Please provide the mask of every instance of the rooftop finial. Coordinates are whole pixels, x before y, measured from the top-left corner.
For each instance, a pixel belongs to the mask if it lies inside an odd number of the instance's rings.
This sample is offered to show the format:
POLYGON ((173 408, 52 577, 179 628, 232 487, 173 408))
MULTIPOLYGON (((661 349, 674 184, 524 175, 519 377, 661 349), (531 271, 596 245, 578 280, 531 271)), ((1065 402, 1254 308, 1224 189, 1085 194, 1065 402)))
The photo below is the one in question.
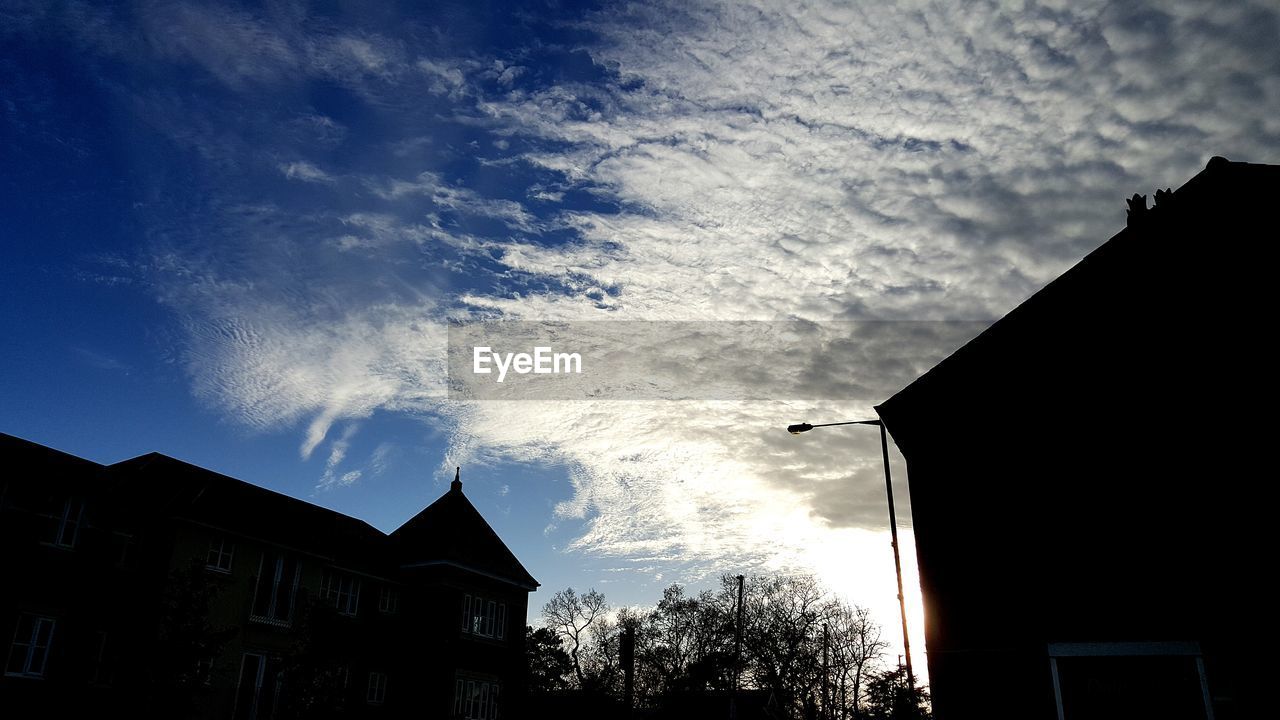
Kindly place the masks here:
POLYGON ((455 477, 452 481, 450 491, 453 492, 461 492, 462 484, 460 478, 460 466, 456 468, 455 477))

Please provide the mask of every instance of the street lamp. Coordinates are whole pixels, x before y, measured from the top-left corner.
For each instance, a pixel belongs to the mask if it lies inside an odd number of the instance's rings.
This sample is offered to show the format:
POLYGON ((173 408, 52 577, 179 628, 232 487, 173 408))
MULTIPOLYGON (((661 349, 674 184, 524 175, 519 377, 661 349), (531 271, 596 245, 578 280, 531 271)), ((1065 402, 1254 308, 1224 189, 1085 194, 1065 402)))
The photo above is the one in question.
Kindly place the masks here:
POLYGON ((871 425, 879 427, 889 512, 890 526, 901 616, 901 621, 909 692, 914 693, 915 683, 910 650, 902 575, 897 531, 895 506, 893 495, 886 428, 881 420, 863 420, 812 425, 808 423, 792 424, 786 429, 795 436, 818 427, 825 427, 849 425, 871 425))

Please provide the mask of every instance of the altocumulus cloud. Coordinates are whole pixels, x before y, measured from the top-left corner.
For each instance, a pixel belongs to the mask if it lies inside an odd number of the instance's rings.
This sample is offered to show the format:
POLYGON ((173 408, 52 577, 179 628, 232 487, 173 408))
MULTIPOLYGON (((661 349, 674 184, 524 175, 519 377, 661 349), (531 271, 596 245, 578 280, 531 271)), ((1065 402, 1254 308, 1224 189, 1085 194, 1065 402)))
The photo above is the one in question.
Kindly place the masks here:
POLYGON ((641 2, 558 17, 534 3, 511 18, 515 31, 487 34, 455 16, 378 26, 366 18, 319 18, 188 3, 131 13, 81 9, 55 16, 15 12, 18 29, 60 35, 97 56, 205 74, 212 88, 198 98, 173 91, 171 78, 123 81, 102 69, 102 84, 135 116, 199 159, 208 199, 179 222, 155 220, 144 274, 186 328, 183 357, 197 396, 256 429, 303 428, 302 455, 330 443, 324 487, 357 479, 338 470, 358 421, 379 410, 407 413, 451 429, 457 458, 488 454, 531 460, 554 458, 570 467, 574 494, 555 513, 586 523, 573 548, 633 562, 636 567, 714 572, 726 565, 809 567, 831 572, 845 560, 822 551, 860 532, 882 530, 877 438, 851 431, 847 443, 789 438, 779 428, 791 420, 858 418, 973 334, 903 332, 875 347, 832 336, 788 349, 786 363, 826 368, 840 396, 803 404, 552 402, 458 405, 444 396, 444 324, 451 320, 788 320, 987 321, 999 316, 1121 227, 1124 195, 1181 183, 1214 155, 1274 162, 1280 136, 1280 28, 1268 3, 845 3, 839 2, 641 2), (322 104, 304 85, 338 99, 322 104))

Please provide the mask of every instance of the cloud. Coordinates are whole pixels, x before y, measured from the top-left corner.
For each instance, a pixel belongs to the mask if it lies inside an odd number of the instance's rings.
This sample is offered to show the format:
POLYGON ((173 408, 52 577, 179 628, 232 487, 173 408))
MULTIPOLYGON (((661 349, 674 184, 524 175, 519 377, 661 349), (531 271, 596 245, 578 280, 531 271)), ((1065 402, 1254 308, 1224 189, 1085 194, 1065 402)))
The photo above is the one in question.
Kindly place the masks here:
POLYGON ((380 183, 371 182, 372 191, 383 200, 396 200, 418 196, 429 198, 435 207, 461 213, 498 220, 517 230, 533 232, 539 224, 526 209, 514 201, 484 197, 471 190, 446 183, 438 173, 424 172, 412 180, 394 179, 380 183))
MULTIPOLYGON (((329 456, 327 460, 324 475, 316 486, 317 490, 326 490, 331 489, 335 486, 348 486, 362 475, 359 471, 352 471, 339 476, 336 471, 339 465, 344 461, 352 438, 359 429, 359 425, 355 423, 350 423, 339 437, 331 442, 329 456)), ((302 452, 304 459, 309 456, 315 445, 309 436, 310 447, 304 447, 302 452)))
POLYGON ((368 306, 343 310, 331 306, 338 288, 330 287, 309 298, 302 289, 271 286, 279 295, 263 298, 252 279, 228 279, 221 271, 189 261, 172 259, 158 263, 156 280, 164 289, 161 299, 181 317, 188 336, 183 356, 197 396, 250 427, 269 429, 289 426, 307 418, 307 430, 299 452, 305 460, 324 439, 334 422, 362 419, 379 409, 409 412, 427 411, 444 393, 444 329, 434 301, 422 298, 419 304, 368 306))
MULTIPOLYGON (((478 105, 511 138, 524 141, 523 161, 614 200, 623 212, 566 209, 561 218, 579 234, 573 243, 507 242, 500 262, 519 271, 558 278, 569 287, 617 288, 606 304, 613 317, 633 319, 933 319, 986 321, 998 317, 1120 228, 1125 193, 1183 182, 1214 155, 1273 162, 1280 95, 1276 48, 1261 46, 1277 15, 1256 5, 1223 10, 1183 3, 1170 10, 1128 5, 1030 3, 1017 15, 998 3, 865 5, 736 3, 638 3, 592 15, 582 22, 601 40, 589 52, 617 76, 605 86, 560 84, 487 98, 478 105)), ((575 495, 556 512, 588 523, 573 547, 590 553, 719 566, 749 558, 830 565, 811 550, 834 528, 884 528, 883 491, 875 433, 789 437, 779 431, 788 421, 858 418, 947 352, 946 345, 919 344, 912 367, 830 342, 792 348, 802 364, 827 366, 832 386, 871 375, 855 395, 839 402, 745 407, 692 402, 670 407, 618 404, 514 405, 465 413, 469 443, 532 459, 551 448, 573 466, 575 495)), ((511 318, 584 318, 601 309, 581 297, 467 297, 467 302, 511 318)))
POLYGON ((373 475, 380 475, 385 472, 392 457, 395 452, 395 447, 391 442, 384 441, 377 446, 371 456, 369 463, 370 468, 373 475))
POLYGON ((310 163, 303 161, 295 161, 288 163, 282 163, 278 165, 280 171, 286 178, 315 183, 334 183, 335 179, 327 173, 310 163))
POLYGON ((286 33, 250 13, 225 5, 208 5, 185 2, 156 6, 143 15, 143 30, 150 46, 162 57, 194 63, 228 86, 239 88, 247 83, 277 83, 285 80, 302 65, 303 59, 286 33))
MULTIPOLYGON (((886 525, 877 433, 859 427, 792 437, 781 431, 789 422, 856 419, 1058 274, 1123 226, 1124 196, 1184 182, 1213 155, 1267 163, 1280 145, 1280 51, 1276 10, 1265 3, 804 3, 736 2, 614 4, 556 24, 590 60, 571 67, 562 48, 528 39, 459 49, 427 19, 398 28, 183 4, 147 12, 140 28, 125 31, 116 18, 81 18, 95 52, 197 68, 235 98, 263 99, 242 115, 169 89, 113 83, 144 123, 205 159, 214 199, 185 225, 152 228, 156 292, 183 322, 185 365, 198 398, 249 428, 300 430, 303 457, 379 409, 423 418, 453 432, 450 462, 496 456, 568 466, 574 495, 556 508, 556 522, 581 529, 572 549, 691 576, 733 568, 815 566, 839 574, 836 542, 872 543, 886 525), (894 337, 845 337, 828 330, 758 360, 802 368, 841 395, 805 403, 645 402, 450 403, 446 400, 445 323, 495 318, 533 320, 886 321, 894 337), (300 184, 278 198, 254 197, 283 173, 288 179, 339 186, 341 194, 300 184), (907 331, 923 320, 976 322, 933 337, 907 331), (328 107, 303 90, 326 87, 328 107), (154 40, 133 50, 133 32, 154 40)), ((381 462, 339 475, 346 439, 331 440, 326 478, 334 486, 377 474, 381 462)), ((696 358, 680 358, 668 372, 694 374, 696 358)))

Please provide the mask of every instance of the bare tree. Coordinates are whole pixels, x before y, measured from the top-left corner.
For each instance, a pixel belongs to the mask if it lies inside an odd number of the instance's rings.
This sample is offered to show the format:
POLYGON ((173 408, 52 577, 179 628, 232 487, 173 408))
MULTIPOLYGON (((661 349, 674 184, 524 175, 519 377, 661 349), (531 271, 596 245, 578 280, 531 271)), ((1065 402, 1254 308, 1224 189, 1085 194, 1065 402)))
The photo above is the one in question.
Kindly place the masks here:
POLYGON ((745 599, 746 626, 744 630, 744 649, 748 660, 744 677, 756 687, 770 689, 783 705, 799 710, 806 698, 820 690, 822 680, 821 665, 822 627, 833 603, 812 576, 782 576, 768 578, 748 577, 745 599))
POLYGON ((819 712, 828 720, 859 717, 874 705, 868 693, 869 681, 877 676, 887 643, 866 608, 846 605, 833 597, 811 575, 746 578, 742 618, 742 653, 736 651, 738 624, 736 577, 725 575, 719 591, 690 596, 677 584, 666 589, 655 607, 638 610, 623 608, 612 614, 602 594, 592 590, 580 596, 570 588, 555 594, 543 609, 544 622, 568 651, 577 688, 595 694, 623 696, 623 675, 620 640, 624 628, 634 632, 634 699, 638 707, 655 707, 689 692, 733 689, 736 672, 742 687, 769 691, 784 716, 799 717, 819 712))
POLYGON ((832 664, 836 674, 835 682, 838 699, 833 703, 839 708, 839 718, 846 718, 850 710, 856 715, 861 704, 864 684, 870 672, 888 648, 888 643, 882 639, 880 626, 871 620, 868 608, 840 604, 834 610, 830 619, 832 664))
POLYGON ((680 585, 672 585, 663 591, 663 598, 654 610, 646 616, 644 658, 655 670, 655 679, 660 685, 657 691, 666 692, 675 689, 687 675, 690 664, 696 660, 699 651, 698 642, 699 604, 696 598, 686 597, 680 585))
POLYGON ((623 691, 624 670, 622 666, 622 635, 625 630, 637 631, 643 623, 643 612, 624 607, 616 611, 616 617, 606 614, 599 617, 590 625, 582 643, 581 660, 583 681, 581 685, 583 690, 621 696, 623 691))
MULTIPOLYGON (((744 643, 742 665, 744 686, 770 690, 790 714, 803 715, 807 704, 823 703, 824 717, 848 717, 851 709, 856 716, 863 699, 867 678, 878 665, 887 645, 881 638, 881 631, 866 608, 845 605, 828 594, 812 576, 764 577, 754 576, 746 578, 744 643), (825 673, 823 661, 824 625, 829 628, 826 641, 830 658, 825 673)), ((735 578, 724 576, 717 603, 725 613, 731 607, 736 585, 735 578)))
POLYGON ((556 593, 543 607, 543 616, 545 624, 559 635, 568 646, 575 677, 580 687, 587 687, 587 681, 584 675, 580 652, 590 633, 590 628, 609 611, 608 605, 603 594, 593 589, 580 596, 570 587, 556 593))

